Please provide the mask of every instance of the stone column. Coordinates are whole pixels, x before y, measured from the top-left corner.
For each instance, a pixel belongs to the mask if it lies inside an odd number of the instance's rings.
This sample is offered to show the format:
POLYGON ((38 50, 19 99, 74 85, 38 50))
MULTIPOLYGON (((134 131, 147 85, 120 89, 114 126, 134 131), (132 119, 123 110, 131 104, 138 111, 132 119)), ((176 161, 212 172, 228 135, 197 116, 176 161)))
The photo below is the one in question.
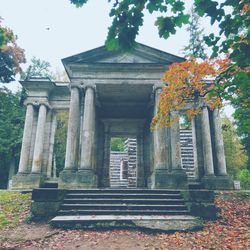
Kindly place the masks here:
POLYGON ((52 172, 53 161, 54 151, 55 136, 57 125, 57 120, 56 113, 53 113, 52 116, 51 126, 50 133, 49 150, 48 162, 47 171, 47 178, 54 177, 54 176, 52 172))
MULTIPOLYGON (((159 188, 168 188, 168 177, 170 168, 169 161, 169 145, 167 145, 166 130, 168 129, 162 128, 155 128, 155 130, 153 133, 153 142, 154 154, 153 152, 154 158, 154 168, 153 173, 151 177, 151 182, 152 188, 158 189, 159 188)), ((155 85, 155 101, 154 114, 157 114, 161 90, 163 85, 155 85)))
POLYGON ((214 172, 213 155, 212 150, 211 135, 209 118, 208 109, 207 107, 203 107, 202 114, 202 133, 203 149, 204 155, 205 175, 210 176, 214 176, 214 172))
POLYGON ((39 108, 38 119, 36 132, 36 136, 35 141, 33 158, 32 167, 32 174, 40 174, 41 172, 43 150, 44 134, 45 130, 46 118, 47 109, 46 105, 42 103, 39 108))
POLYGON ((69 113, 68 128, 67 135, 66 148, 65 161, 65 165, 64 170, 77 170, 77 163, 76 158, 77 160, 78 146, 79 128, 80 104, 80 100, 79 91, 78 87, 72 85, 71 89, 71 93, 70 106, 69 113))
POLYGON ((168 187, 171 188, 180 188, 184 189, 187 188, 187 176, 185 172, 182 168, 181 161, 181 156, 180 137, 180 133, 179 116, 179 112, 177 111, 171 111, 170 115, 172 119, 176 120, 177 121, 171 125, 170 129, 171 159, 171 166, 172 166, 168 181, 168 187))
MULTIPOLYGON (((167 157, 168 155, 166 145, 166 133, 165 128, 156 128, 154 132, 153 131, 154 147, 154 163, 155 169, 168 169, 169 167, 167 164, 167 157)), ((155 103, 154 114, 156 115, 157 113, 159 102, 161 90, 161 89, 162 88, 157 86, 155 90, 155 103)))
POLYGON ((137 174, 137 187, 145 187, 145 171, 144 167, 143 150, 144 152, 143 145, 144 147, 143 133, 141 130, 139 134, 137 137, 137 174))
MULTIPOLYGON (((180 140, 180 136, 179 121, 172 125, 170 129, 171 137, 171 151, 172 167, 172 171, 175 171, 182 170, 181 163, 181 157, 180 140)), ((178 112, 174 111, 171 111, 171 118, 178 118, 178 112)))
POLYGON ((192 134, 193 151, 194 161, 194 171, 195 179, 198 179, 199 177, 198 161, 197 146, 196 129, 195 118, 193 118, 191 122, 192 134))
POLYGON ((84 107, 83 122, 82 141, 81 156, 80 160, 79 177, 81 180, 83 187, 87 188, 96 187, 97 183, 96 176, 94 172, 93 156, 94 154, 95 132, 95 85, 87 85, 86 87, 85 94, 84 107))
POLYGON ((30 149, 32 136, 32 132, 34 113, 34 108, 32 104, 28 102, 27 107, 25 121, 24 127, 22 144, 20 158, 19 165, 18 174, 27 174, 28 172, 28 164, 30 149))
POLYGON ((213 189, 223 189, 221 190, 230 189, 234 189, 234 183, 230 176, 227 175, 224 148, 223 138, 222 133, 220 116, 218 108, 212 111, 212 120, 213 134, 212 132, 215 158, 216 170, 216 180, 213 180, 215 181, 209 183, 209 187, 213 189))
POLYGON ((104 147, 103 162, 102 177, 101 184, 102 182, 102 187, 110 187, 110 179, 109 175, 110 169, 110 146, 111 138, 109 130, 109 126, 108 124, 104 124, 104 147))
POLYGON ((212 112, 212 117, 214 132, 214 140, 216 159, 218 175, 227 175, 226 165, 224 149, 223 136, 222 137, 221 121, 219 111, 220 110, 216 109, 212 112))
POLYGON ((202 125, 202 113, 197 115, 193 118, 193 119, 195 126, 195 138, 196 138, 194 147, 196 148, 197 158, 197 179, 200 180, 205 175, 204 168, 204 156, 203 147, 202 130, 203 130, 202 125))

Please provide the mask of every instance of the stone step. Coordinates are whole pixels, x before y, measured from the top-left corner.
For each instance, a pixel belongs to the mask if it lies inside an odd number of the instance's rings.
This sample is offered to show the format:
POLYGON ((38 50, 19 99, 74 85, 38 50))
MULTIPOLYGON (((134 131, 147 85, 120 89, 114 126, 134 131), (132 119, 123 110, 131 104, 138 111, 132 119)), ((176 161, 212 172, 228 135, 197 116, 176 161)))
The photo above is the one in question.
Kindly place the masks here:
POLYGON ((94 202, 100 204, 113 204, 117 203, 136 204, 184 204, 184 200, 182 199, 147 199, 149 198, 143 199, 107 199, 103 198, 97 199, 77 199, 67 198, 65 199, 64 200, 64 204, 75 204, 73 203, 82 204, 92 204, 94 200, 94 202))
POLYGON ((111 209, 105 210, 93 210, 95 209, 87 210, 82 210, 79 209, 75 210, 60 210, 58 211, 58 215, 90 215, 94 216, 99 215, 189 215, 189 211, 185 209, 183 210, 109 210, 111 209))
POLYGON ((94 216, 88 215, 65 215, 63 216, 57 216, 51 221, 51 225, 55 227, 72 228, 72 225, 77 225, 77 228, 81 228, 86 229, 95 227, 96 228, 104 229, 117 228, 141 228, 145 229, 169 232, 178 231, 183 232, 197 230, 202 228, 203 224, 201 220, 192 216, 186 215, 98 215, 94 216))
POLYGON ((138 199, 140 198, 142 199, 149 198, 166 199, 171 198, 169 199, 176 198, 181 198, 180 194, 151 194, 149 193, 145 195, 146 194, 126 193, 106 193, 102 194, 98 193, 70 193, 66 195, 66 198, 90 198, 94 199, 99 198, 105 198, 103 197, 110 198, 116 198, 120 199, 129 198, 134 198, 138 199))
POLYGON ((120 210, 138 210, 149 211, 153 210, 158 211, 167 210, 182 211, 186 209, 186 205, 174 204, 169 204, 171 205, 163 204, 165 205, 159 204, 127 204, 123 203, 117 204, 96 204, 94 200, 92 204, 63 204, 60 206, 60 210, 91 210, 89 209, 96 210, 112 210, 110 211, 117 210, 115 211, 120 210))
MULTIPOLYGON (((96 189, 74 190, 69 190, 65 197, 62 205, 61 205, 56 217, 52 221, 52 225, 58 224, 63 226, 66 221, 69 226, 75 225, 81 222, 84 227, 88 225, 87 221, 95 221, 99 224, 103 221, 132 221, 137 220, 141 223, 146 223, 146 220, 155 220, 150 227, 154 227, 155 223, 163 223, 165 225, 162 221, 165 217, 166 220, 175 216, 180 216, 178 217, 173 217, 177 220, 170 223, 172 228, 175 223, 177 223, 178 218, 181 220, 190 214, 181 195, 180 191, 176 190, 165 190, 161 189, 157 190, 137 189, 132 188, 130 189, 109 189, 96 189)), ((193 217, 186 217, 187 219, 193 219, 193 217)))
POLYGON ((140 194, 146 194, 144 195, 151 194, 176 194, 180 195, 180 191, 179 190, 169 189, 146 189, 146 188, 122 189, 106 188, 104 189, 95 188, 91 189, 70 189, 68 192, 68 194, 79 193, 85 194, 86 192, 87 194, 94 193, 98 194, 117 193, 122 193, 129 194, 127 193, 140 194))
POLYGON ((42 186, 42 188, 58 188, 58 181, 45 181, 42 186))
POLYGON ((189 182, 188 185, 189 189, 204 189, 203 183, 202 185, 200 182, 189 182))
POLYGON ((112 221, 121 220, 125 221, 138 220, 179 220, 186 221, 193 220, 195 217, 188 215, 98 215, 94 216, 88 215, 73 215, 71 216, 57 216, 50 221, 53 222, 58 221, 64 222, 68 221, 69 222, 76 221, 74 222, 87 221, 112 221))

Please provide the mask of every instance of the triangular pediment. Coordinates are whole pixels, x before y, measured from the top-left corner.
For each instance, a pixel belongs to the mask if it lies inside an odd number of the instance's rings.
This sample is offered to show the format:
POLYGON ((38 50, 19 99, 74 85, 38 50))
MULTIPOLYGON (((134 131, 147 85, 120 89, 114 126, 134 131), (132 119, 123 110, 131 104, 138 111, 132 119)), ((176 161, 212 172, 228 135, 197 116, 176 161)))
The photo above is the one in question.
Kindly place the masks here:
POLYGON ((104 46, 91 50, 75 55, 62 59, 62 61, 65 66, 71 64, 94 63, 116 63, 120 64, 124 63, 129 64, 137 63, 156 64, 171 64, 171 63, 184 61, 184 58, 179 57, 166 52, 155 49, 139 43, 136 43, 135 47, 131 51, 127 52, 121 51, 111 51, 107 50, 105 46, 104 46))
POLYGON ((103 58, 101 58, 97 61, 95 62, 100 63, 152 63, 152 60, 147 59, 142 56, 137 55, 134 53, 119 53, 121 54, 113 55, 103 58))

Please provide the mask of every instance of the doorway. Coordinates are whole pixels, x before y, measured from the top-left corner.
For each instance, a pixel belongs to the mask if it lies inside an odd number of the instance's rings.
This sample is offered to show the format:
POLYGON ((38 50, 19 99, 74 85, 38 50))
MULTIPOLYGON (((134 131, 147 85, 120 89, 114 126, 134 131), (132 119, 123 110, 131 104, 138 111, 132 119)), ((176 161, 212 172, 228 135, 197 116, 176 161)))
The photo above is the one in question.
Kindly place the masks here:
POLYGON ((129 137, 111 137, 110 146, 110 157, 109 172, 110 188, 137 188, 137 138, 129 137))

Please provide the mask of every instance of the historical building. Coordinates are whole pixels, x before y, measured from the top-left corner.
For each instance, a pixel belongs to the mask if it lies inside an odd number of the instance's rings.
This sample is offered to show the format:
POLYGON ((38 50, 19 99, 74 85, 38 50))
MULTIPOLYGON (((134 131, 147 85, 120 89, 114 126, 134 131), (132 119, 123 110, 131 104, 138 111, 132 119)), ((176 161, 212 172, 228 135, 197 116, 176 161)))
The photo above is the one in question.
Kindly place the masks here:
MULTIPOLYGON (((112 137, 121 136, 136 139, 136 149, 135 182, 137 188, 160 189, 187 189, 189 183, 198 183, 209 189, 229 189, 233 188, 232 180, 227 176, 220 119, 218 110, 210 111, 202 99, 199 104, 202 108, 202 113, 193 119, 191 131, 181 130, 178 122, 170 128, 159 129, 151 132, 149 127, 152 118, 157 109, 159 98, 163 84, 161 78, 164 72, 171 63, 183 61, 185 59, 173 55, 138 43, 131 52, 113 51, 107 51, 104 46, 66 58, 62 60, 70 80, 70 83, 57 83, 48 79, 36 78, 21 82, 28 94, 25 102, 27 107, 20 161, 18 172, 13 179, 13 189, 28 189, 42 187, 52 177, 53 149, 56 127, 57 113, 63 110, 69 114, 65 161, 65 166, 58 179, 58 187, 63 189, 104 188, 110 188, 110 164, 110 142, 112 137)), ((179 116, 182 114, 173 110, 171 116, 179 116)))

